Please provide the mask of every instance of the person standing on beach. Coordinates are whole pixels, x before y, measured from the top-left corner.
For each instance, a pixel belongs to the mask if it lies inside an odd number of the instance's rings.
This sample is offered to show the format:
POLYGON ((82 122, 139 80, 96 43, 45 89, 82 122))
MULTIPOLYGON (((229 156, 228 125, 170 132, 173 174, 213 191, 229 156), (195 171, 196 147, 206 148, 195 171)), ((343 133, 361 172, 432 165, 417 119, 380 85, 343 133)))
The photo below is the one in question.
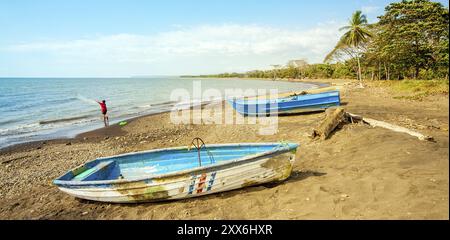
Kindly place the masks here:
POLYGON ((102 102, 97 101, 98 104, 100 104, 101 110, 103 115, 103 119, 104 121, 105 127, 109 126, 109 119, 107 113, 106 101, 104 100, 102 100, 102 102))

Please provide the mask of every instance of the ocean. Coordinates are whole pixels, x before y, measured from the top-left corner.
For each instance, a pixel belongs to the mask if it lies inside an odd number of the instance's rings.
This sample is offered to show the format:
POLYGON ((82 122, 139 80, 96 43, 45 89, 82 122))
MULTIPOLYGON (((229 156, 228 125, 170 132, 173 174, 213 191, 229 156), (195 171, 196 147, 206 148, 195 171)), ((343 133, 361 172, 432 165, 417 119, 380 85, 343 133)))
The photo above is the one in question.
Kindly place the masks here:
MULTIPOLYGON (((226 89, 277 89, 279 93, 296 90, 315 88, 317 85, 304 83, 260 80, 216 79, 205 79, 170 77, 147 77, 143 78, 0 78, 0 148, 24 142, 57 138, 66 138, 73 137, 79 133, 103 127, 102 117, 99 106, 94 100, 106 100, 110 122, 112 124, 134 117, 155 113, 170 111, 178 102, 171 101, 170 96, 174 89, 182 88, 192 94, 194 81, 201 86, 202 90, 213 88, 222 92, 226 89)), ((193 101, 200 102, 200 98, 193 101)))

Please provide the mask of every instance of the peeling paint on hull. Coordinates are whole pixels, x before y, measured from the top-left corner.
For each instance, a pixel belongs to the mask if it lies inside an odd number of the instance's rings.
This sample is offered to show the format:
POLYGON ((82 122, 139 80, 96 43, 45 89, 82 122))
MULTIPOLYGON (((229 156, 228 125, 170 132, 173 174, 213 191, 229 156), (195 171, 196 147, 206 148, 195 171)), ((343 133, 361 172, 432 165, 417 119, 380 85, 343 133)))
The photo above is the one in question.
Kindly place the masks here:
POLYGON ((165 177, 158 177, 145 179, 137 181, 131 181, 115 182, 110 184, 92 185, 82 185, 78 186, 62 185, 58 186, 60 190, 75 197, 90 200, 117 203, 128 203, 149 202, 181 199, 201 196, 271 182, 284 180, 290 176, 295 159, 296 149, 292 149, 279 152, 272 152, 266 155, 260 156, 239 161, 234 161, 228 164, 224 164, 177 174, 165 177))

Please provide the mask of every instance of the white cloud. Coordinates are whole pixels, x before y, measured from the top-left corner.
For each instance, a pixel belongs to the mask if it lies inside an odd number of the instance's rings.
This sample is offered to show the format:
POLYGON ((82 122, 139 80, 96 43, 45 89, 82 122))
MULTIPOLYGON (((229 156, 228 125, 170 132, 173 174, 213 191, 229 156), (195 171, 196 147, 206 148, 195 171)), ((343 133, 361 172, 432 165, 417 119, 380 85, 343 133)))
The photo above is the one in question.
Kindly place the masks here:
POLYGON ((108 66, 112 68, 120 64, 121 74, 133 75, 137 72, 147 72, 151 74, 171 74, 219 72, 232 70, 241 71, 259 68, 264 68, 271 64, 282 64, 293 58, 305 58, 312 62, 321 62, 326 53, 332 49, 339 37, 338 29, 343 24, 331 23, 321 24, 313 28, 304 30, 294 29, 286 29, 256 25, 225 24, 221 25, 206 25, 191 27, 178 26, 175 30, 160 33, 153 35, 120 34, 65 41, 52 41, 16 44, 3 49, 10 52, 24 54, 49 54, 59 62, 66 62, 70 60, 71 64, 84 63, 89 63, 91 71, 96 67, 104 69, 108 66), (173 66, 178 66, 175 70, 173 66))

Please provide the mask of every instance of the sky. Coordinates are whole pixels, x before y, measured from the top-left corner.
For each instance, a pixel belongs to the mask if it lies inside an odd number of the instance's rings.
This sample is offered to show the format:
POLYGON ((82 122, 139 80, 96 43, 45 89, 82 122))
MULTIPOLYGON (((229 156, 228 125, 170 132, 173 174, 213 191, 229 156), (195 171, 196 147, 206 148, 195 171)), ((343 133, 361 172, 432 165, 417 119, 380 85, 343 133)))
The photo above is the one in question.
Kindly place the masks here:
MULTIPOLYGON (((242 72, 258 69, 269 69, 274 64, 284 64, 293 59, 304 59, 311 63, 319 63, 334 46, 342 33, 338 29, 345 25, 354 10, 362 10, 367 16, 370 22, 375 22, 391 0, 223 0, 186 0, 182 1, 168 0, 163 1, 131 0, 0 0, 0 77, 121 77, 159 75, 207 74, 227 72, 242 72)), ((448 1, 441 2, 448 8, 448 1)))

